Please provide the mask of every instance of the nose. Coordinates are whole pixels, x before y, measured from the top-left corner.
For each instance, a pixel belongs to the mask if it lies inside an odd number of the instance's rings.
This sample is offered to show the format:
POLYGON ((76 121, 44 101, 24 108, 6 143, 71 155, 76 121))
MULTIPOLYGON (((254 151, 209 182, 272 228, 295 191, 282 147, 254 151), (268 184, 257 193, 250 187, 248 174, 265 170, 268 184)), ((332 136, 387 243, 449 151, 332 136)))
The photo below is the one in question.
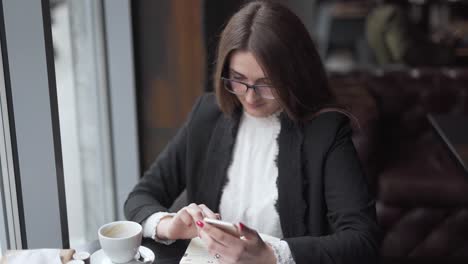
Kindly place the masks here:
POLYGON ((252 104, 257 100, 258 96, 254 90, 252 89, 248 89, 245 95, 245 99, 248 103, 252 104))

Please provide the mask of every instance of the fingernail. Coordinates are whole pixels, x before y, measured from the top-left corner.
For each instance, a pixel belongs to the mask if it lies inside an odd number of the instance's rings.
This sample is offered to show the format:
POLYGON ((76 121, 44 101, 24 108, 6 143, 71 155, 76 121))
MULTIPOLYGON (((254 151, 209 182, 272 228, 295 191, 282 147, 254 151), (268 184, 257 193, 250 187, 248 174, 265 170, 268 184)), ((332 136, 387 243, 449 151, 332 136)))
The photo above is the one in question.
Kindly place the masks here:
POLYGON ((239 222, 239 226, 241 231, 243 231, 245 227, 245 225, 243 223, 239 222))
POLYGON ((196 221, 197 226, 201 227, 202 229, 204 225, 203 222, 202 223, 199 219, 198 221, 196 221))

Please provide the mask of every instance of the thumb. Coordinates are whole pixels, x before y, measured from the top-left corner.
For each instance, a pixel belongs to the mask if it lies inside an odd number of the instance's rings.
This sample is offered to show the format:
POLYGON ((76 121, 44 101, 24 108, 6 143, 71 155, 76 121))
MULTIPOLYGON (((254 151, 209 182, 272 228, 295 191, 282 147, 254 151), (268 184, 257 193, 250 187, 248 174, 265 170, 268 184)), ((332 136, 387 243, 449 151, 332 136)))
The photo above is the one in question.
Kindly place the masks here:
POLYGON ((240 222, 239 221, 238 226, 239 233, 242 237, 243 235, 247 240, 251 240, 256 239, 259 237, 258 233, 254 230, 240 222))

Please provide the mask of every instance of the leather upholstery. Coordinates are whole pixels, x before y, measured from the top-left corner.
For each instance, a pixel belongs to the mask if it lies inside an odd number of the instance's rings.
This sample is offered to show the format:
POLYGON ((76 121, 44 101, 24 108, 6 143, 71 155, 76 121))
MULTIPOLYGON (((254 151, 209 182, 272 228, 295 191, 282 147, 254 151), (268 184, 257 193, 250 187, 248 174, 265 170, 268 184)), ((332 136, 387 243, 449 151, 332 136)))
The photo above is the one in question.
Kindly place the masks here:
POLYGON ((331 85, 338 97, 338 101, 348 106, 353 114, 360 120, 362 129, 357 130, 353 139, 366 172, 377 196, 377 212, 379 221, 384 231, 380 254, 385 257, 401 257, 408 258, 431 257, 431 261, 442 263, 449 263, 460 260, 468 261, 468 178, 459 171, 442 144, 433 131, 426 117, 427 113, 448 113, 468 115, 468 70, 430 69, 414 69, 410 70, 378 70, 371 72, 355 72, 347 74, 331 74, 331 85))

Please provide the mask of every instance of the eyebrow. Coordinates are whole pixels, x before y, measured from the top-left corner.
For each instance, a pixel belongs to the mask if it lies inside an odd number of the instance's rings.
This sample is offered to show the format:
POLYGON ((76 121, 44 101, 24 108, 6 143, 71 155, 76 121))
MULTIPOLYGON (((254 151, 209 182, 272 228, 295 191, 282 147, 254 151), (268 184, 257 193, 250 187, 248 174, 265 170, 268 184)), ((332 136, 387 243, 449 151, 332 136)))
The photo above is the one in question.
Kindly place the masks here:
MULTIPOLYGON (((234 70, 235 69, 230 68, 229 71, 234 74, 238 75, 242 76, 241 77, 246 79, 246 76, 241 73, 234 70)), ((255 82, 262 81, 269 81, 271 80, 267 77, 263 77, 261 78, 260 78, 256 80, 255 81, 255 82)))

